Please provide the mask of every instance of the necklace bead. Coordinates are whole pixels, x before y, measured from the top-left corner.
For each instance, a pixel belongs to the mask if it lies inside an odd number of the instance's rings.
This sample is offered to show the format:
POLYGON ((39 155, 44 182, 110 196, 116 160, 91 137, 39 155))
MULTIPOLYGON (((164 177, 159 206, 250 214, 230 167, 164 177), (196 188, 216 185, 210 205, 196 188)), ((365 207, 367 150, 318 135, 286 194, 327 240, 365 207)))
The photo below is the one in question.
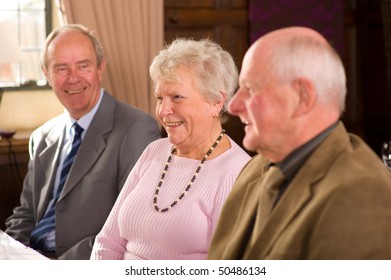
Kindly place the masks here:
POLYGON ((167 160, 154 194, 153 201, 154 209, 158 212, 162 212, 162 213, 166 212, 175 206, 185 197, 186 193, 190 190, 192 185, 195 181, 197 177, 201 170, 201 168, 204 163, 213 151, 217 146, 221 140, 225 132, 224 128, 219 136, 205 155, 200 162, 197 168, 189 183, 185 189, 178 198, 167 207, 162 209, 158 205, 158 197, 167 172, 173 156, 176 152, 176 148, 172 147, 170 154, 167 160))

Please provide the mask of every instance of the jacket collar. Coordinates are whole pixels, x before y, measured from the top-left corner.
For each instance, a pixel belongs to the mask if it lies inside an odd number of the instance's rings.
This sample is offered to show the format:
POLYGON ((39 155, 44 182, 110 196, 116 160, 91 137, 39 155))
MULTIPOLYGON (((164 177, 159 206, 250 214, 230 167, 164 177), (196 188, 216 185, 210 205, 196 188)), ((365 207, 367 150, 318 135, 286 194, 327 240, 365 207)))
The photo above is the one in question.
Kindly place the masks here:
POLYGON ((245 259, 261 258, 265 258, 269 251, 284 229, 311 199, 313 192, 313 185, 325 176, 336 157, 349 145, 349 135, 341 122, 336 128, 320 145, 310 156, 300 169, 279 202, 274 209, 252 248, 249 248, 244 256, 245 259), (309 177, 307 174, 311 174, 309 177))
POLYGON ((69 174, 69 178, 66 183, 63 191, 59 199, 59 201, 67 195, 83 178, 90 168, 90 167, 94 165, 105 148, 107 143, 107 135, 113 128, 115 104, 114 98, 106 92, 103 97, 100 105, 88 129, 80 147, 77 155, 69 174))

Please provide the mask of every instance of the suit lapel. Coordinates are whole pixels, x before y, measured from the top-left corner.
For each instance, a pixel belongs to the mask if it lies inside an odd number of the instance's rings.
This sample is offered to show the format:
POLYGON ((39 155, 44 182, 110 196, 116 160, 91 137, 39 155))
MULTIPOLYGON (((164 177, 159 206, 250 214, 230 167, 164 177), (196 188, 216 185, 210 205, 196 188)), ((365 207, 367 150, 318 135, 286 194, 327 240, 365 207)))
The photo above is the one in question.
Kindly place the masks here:
POLYGON ((259 156, 255 156, 249 163, 242 172, 235 183, 233 190, 225 204, 230 206, 224 208, 221 216, 228 219, 218 222, 222 225, 218 227, 219 231, 217 232, 215 237, 217 246, 211 250, 211 258, 215 254, 220 256, 220 253, 223 259, 241 259, 247 243, 251 236, 255 219, 260 192, 259 183, 265 162, 265 159, 259 156), (232 217, 236 217, 236 220, 232 221, 232 217), (231 235, 227 236, 227 232, 231 232, 231 235))
POLYGON ((250 259, 259 258, 264 259, 277 238, 284 229, 300 210, 311 198, 311 182, 302 177, 298 180, 294 180, 289 187, 284 195, 274 209, 265 225, 261 230, 259 236, 257 237, 253 247, 248 251, 248 255, 245 256, 245 259, 250 259))
POLYGON ((46 148, 39 154, 38 158, 42 167, 42 169, 45 173, 45 178, 41 178, 42 185, 45 181, 45 185, 42 187, 40 197, 44 199, 39 199, 37 214, 39 220, 43 216, 49 202, 52 197, 53 188, 53 184, 56 174, 57 167, 63 140, 64 136, 65 124, 62 120, 61 122, 55 124, 55 128, 51 130, 45 138, 46 148))
POLYGON ((63 199, 70 192, 74 189, 84 176, 96 162, 106 146, 106 141, 105 137, 107 133, 111 131, 113 127, 113 122, 115 106, 115 100, 106 92, 103 97, 100 105, 88 129, 80 147, 72 167, 68 176, 69 177, 64 187, 64 189, 59 199, 59 201, 63 199))
POLYGON ((266 258, 275 242, 280 236, 282 232, 288 225, 298 214, 301 210, 311 199, 313 192, 313 186, 326 175, 327 169, 332 163, 338 155, 348 144, 347 132, 341 123, 328 138, 317 148, 300 169, 279 202, 274 209, 264 227, 257 238, 254 246, 249 250, 245 258, 250 259, 262 259, 266 258))
POLYGON ((234 259, 239 258, 242 256, 245 249, 245 245, 251 237, 251 233, 255 219, 256 210, 257 210, 259 192, 259 188, 257 188, 257 180, 252 180, 254 181, 249 182, 246 188, 246 191, 239 209, 237 219, 232 229, 232 234, 225 249, 224 255, 234 259))

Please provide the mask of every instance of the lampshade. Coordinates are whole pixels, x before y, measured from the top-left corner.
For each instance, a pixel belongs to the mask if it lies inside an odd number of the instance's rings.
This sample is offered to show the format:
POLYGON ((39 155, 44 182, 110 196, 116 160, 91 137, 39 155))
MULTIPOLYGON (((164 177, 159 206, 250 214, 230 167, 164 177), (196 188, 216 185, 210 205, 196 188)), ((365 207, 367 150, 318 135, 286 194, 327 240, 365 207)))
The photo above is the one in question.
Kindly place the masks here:
POLYGON ((16 31, 11 23, 7 22, 0 22, 0 64, 10 63, 13 62, 17 62, 21 60, 21 52, 19 46, 18 47, 17 35, 16 31))

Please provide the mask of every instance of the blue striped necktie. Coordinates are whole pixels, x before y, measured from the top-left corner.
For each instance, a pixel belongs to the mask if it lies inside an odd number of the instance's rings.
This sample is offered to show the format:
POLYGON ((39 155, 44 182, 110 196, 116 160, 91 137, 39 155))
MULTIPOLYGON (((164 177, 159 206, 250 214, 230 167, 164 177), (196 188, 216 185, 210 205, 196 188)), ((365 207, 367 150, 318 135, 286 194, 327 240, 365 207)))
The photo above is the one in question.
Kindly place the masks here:
POLYGON ((30 238, 30 243, 31 247, 37 250, 46 251, 52 251, 45 247, 45 241, 46 237, 51 231, 55 229, 55 211, 56 205, 64 186, 69 172, 73 163, 74 159, 79 148, 81 143, 81 136, 83 129, 75 122, 72 127, 74 131, 74 136, 72 144, 71 150, 64 160, 61 172, 60 179, 57 192, 55 195, 54 200, 50 208, 48 208, 44 216, 35 228, 31 233, 30 238))

